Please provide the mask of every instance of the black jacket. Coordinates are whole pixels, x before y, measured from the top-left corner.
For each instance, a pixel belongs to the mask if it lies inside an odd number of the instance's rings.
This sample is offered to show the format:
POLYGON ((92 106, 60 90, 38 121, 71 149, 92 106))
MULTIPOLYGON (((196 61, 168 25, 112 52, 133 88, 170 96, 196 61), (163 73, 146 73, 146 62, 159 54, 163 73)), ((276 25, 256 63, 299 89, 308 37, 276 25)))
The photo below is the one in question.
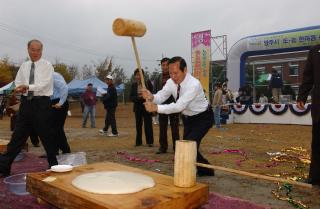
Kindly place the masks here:
MULTIPOLYGON (((162 73, 160 73, 158 77, 155 80, 154 84, 153 93, 155 94, 163 88, 162 81, 162 73)), ((173 102, 175 102, 175 100, 173 96, 171 95, 166 101, 161 104, 169 104, 173 102)))
POLYGON ((302 101, 305 103, 307 99, 309 92, 311 91, 312 102, 312 106, 311 111, 313 120, 316 121, 320 121, 320 44, 315 46, 314 46, 310 49, 307 60, 304 72, 303 73, 303 78, 302 83, 299 88, 299 92, 297 101, 302 101))
POLYGON ((107 94, 104 94, 102 98, 102 99, 104 106, 105 109, 112 108, 118 107, 117 106, 117 91, 115 87, 113 86, 115 85, 109 85, 107 89, 107 94))
POLYGON ((272 73, 271 80, 270 78, 269 88, 282 88, 283 86, 283 82, 281 76, 277 71, 276 73, 272 73))
MULTIPOLYGON (((137 82, 133 82, 131 86, 130 97, 131 101, 135 103, 134 104, 133 111, 136 112, 138 110, 144 109, 145 108, 143 104, 146 101, 143 98, 138 95, 138 84, 137 82)), ((149 80, 145 82, 146 88, 151 92, 153 92, 153 86, 152 84, 149 80)))

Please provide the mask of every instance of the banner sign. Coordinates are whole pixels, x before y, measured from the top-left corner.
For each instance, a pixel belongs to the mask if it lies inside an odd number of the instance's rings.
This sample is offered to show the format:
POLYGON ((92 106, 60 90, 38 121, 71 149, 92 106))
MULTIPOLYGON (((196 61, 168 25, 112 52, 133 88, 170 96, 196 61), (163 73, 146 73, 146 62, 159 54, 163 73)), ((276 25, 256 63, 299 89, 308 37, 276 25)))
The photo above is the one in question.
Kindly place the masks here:
POLYGON ((312 30, 304 31, 291 32, 279 34, 274 34, 254 37, 250 38, 247 43, 248 43, 248 51, 265 50, 273 49, 286 48, 301 47, 305 46, 309 46, 313 45, 320 44, 320 29, 316 29, 312 30))
POLYGON ((209 73, 211 57, 211 30, 207 30, 207 31, 196 32, 191 34, 191 44, 192 62, 193 76, 200 80, 204 90, 206 91, 206 95, 208 96, 209 90, 209 73))

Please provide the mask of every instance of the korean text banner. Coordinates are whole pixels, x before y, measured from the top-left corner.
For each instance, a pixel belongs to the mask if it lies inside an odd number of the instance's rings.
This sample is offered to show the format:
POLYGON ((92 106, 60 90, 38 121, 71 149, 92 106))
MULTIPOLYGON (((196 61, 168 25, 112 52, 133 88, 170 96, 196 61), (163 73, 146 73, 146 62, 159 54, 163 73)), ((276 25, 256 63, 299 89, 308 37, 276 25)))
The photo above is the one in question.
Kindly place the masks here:
POLYGON ((249 39, 248 44, 248 48, 250 51, 259 50, 277 49, 282 48, 286 48, 299 47, 315 45, 320 43, 320 30, 318 29, 313 29, 315 30, 293 32, 281 34, 277 34, 262 36, 251 38, 249 39))
POLYGON ((200 80, 201 83, 207 95, 209 92, 209 72, 211 56, 211 30, 207 30, 207 31, 196 32, 191 34, 191 44, 192 58, 193 76, 200 80))

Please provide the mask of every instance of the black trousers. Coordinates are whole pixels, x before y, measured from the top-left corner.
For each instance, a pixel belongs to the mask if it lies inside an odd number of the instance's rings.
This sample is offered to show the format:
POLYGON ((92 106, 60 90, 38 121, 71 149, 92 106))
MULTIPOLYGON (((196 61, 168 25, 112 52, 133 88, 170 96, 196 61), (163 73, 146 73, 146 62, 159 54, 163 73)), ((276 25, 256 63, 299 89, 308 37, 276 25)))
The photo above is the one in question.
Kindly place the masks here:
POLYGON ((104 130, 106 131, 110 128, 108 127, 111 126, 112 132, 114 134, 118 134, 117 128, 116 125, 116 121, 115 117, 116 107, 112 108, 108 108, 106 109, 105 124, 104 130))
MULTIPOLYGON (((191 140, 196 141, 197 145, 197 162, 199 163, 210 164, 208 160, 202 156, 202 155, 199 150, 200 145, 202 139, 213 125, 214 121, 214 118, 212 108, 208 107, 206 111, 199 114, 195 116, 183 116, 184 130, 183 140, 191 140)), ((208 173, 206 172, 212 171, 212 169, 200 167, 197 166, 197 169, 198 173, 208 173)))
POLYGON ((52 136, 51 125, 51 114, 50 97, 35 97, 31 100, 27 100, 23 95, 21 98, 21 103, 19 112, 17 116, 15 127, 10 141, 7 147, 7 152, 1 155, 0 156, 0 172, 10 172, 12 162, 24 146, 29 135, 31 130, 34 129, 39 136, 42 143, 46 152, 49 166, 57 165, 58 163, 56 157, 56 144, 52 136))
MULTIPOLYGON (((55 140, 57 144, 57 148, 56 153, 58 154, 60 149, 63 153, 70 153, 71 151, 69 144, 68 144, 64 129, 65 119, 66 121, 67 113, 69 108, 69 104, 67 100, 61 107, 62 108, 53 108, 53 106, 51 110, 52 114, 52 127, 54 139, 55 140)), ((59 102, 59 99, 55 99, 51 101, 51 105, 53 105, 59 102)))
POLYGON ((312 128, 312 134, 311 153, 311 161, 309 173, 309 178, 311 179, 312 183, 320 184, 320 121, 313 121, 312 128))
POLYGON ((159 142, 160 146, 159 151, 166 152, 168 148, 167 130, 168 128, 168 119, 170 119, 170 123, 172 136, 173 149, 175 150, 175 141, 180 139, 179 132, 179 113, 174 113, 176 114, 168 114, 170 115, 164 114, 159 114, 159 128, 160 132, 159 137, 159 142))
POLYGON ((146 140, 146 143, 151 145, 152 144, 154 143, 153 131, 152 122, 152 114, 148 112, 143 108, 138 108, 135 110, 136 128, 136 144, 137 146, 142 145, 142 125, 144 121, 144 128, 146 140))

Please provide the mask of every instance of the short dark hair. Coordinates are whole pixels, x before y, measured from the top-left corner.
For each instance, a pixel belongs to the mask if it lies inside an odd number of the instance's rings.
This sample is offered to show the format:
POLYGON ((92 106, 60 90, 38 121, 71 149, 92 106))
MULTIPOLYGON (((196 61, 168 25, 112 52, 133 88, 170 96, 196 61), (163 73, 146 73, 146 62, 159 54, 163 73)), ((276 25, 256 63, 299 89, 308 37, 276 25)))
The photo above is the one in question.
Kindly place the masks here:
POLYGON ((87 86, 93 86, 93 84, 92 83, 88 83, 87 86))
POLYGON ((172 57, 169 61, 169 64, 173 64, 174 63, 179 62, 179 69, 182 71, 184 71, 187 66, 186 62, 183 58, 179 56, 174 56, 176 57, 172 57))
POLYGON ((170 59, 167 57, 163 57, 165 58, 162 58, 160 63, 162 64, 164 62, 168 62, 170 59))
MULTIPOLYGON (((139 68, 136 68, 135 72, 134 70, 134 77, 138 72, 139 74, 139 68)), ((142 68, 141 70, 144 76, 144 70, 142 68)))
POLYGON ((29 48, 32 42, 37 42, 41 44, 41 49, 43 46, 42 42, 36 39, 33 39, 29 41, 27 45, 28 47, 29 48))

